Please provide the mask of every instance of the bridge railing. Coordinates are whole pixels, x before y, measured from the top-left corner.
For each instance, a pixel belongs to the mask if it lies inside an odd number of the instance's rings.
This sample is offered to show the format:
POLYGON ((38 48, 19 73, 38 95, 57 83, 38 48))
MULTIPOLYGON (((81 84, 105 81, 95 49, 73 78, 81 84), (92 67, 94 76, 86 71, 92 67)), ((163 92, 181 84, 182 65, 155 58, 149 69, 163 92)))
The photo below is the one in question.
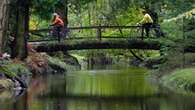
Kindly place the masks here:
MULTIPOLYGON (((143 39, 144 38, 144 34, 143 27, 141 26, 89 26, 87 27, 69 27, 65 29, 65 32, 64 39, 97 39, 99 40, 106 39, 129 38, 139 38, 143 39)), ((51 36, 50 33, 51 29, 42 29, 38 30, 31 30, 30 32, 30 36, 29 41, 46 41, 57 40, 58 38, 58 36, 51 36)), ((61 39, 63 39, 63 37, 64 36, 59 36, 62 37, 61 39)))

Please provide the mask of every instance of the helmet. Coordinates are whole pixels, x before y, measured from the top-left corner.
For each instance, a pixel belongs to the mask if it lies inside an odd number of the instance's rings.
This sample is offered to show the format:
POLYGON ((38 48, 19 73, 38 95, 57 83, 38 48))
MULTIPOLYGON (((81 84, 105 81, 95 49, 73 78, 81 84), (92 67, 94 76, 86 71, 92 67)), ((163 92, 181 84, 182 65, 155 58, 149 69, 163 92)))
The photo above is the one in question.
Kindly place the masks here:
POLYGON ((57 13, 53 13, 53 16, 58 16, 58 14, 57 13))

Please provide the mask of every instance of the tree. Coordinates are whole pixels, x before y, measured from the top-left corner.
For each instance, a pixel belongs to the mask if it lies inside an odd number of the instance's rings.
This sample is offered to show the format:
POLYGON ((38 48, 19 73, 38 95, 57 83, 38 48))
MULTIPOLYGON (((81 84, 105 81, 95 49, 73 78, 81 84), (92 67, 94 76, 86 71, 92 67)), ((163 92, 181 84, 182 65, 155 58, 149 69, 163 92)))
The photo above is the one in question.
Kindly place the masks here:
POLYGON ((55 11, 60 14, 60 15, 62 18, 64 22, 65 27, 69 26, 68 25, 68 0, 64 0, 60 1, 55 4, 55 9, 56 7, 55 11))
POLYGON ((9 13, 9 9, 8 4, 9 6, 9 0, 0 0, 0 53, 2 53, 4 48, 5 43, 4 40, 7 33, 8 25, 8 19, 9 13))
POLYGON ((17 7, 16 24, 17 22, 16 27, 16 31, 15 44, 14 48, 15 48, 13 53, 13 57, 16 57, 20 59, 23 59, 27 57, 27 39, 29 28, 29 0, 17 0, 17 7))

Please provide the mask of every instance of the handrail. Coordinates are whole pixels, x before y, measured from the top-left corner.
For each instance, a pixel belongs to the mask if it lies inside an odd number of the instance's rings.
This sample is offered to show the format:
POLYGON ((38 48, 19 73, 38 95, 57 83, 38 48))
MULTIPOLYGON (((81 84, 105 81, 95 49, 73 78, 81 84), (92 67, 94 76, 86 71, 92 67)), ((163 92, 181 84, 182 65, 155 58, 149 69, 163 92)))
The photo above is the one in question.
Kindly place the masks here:
MULTIPOLYGON (((86 30, 84 29, 89 30, 96 30, 96 38, 99 40, 101 40, 103 36, 102 35, 104 29, 140 29, 142 30, 140 34, 140 35, 143 40, 143 26, 103 26, 99 25, 101 26, 90 26, 76 27, 68 27, 64 29, 68 30, 68 32, 72 30, 72 31, 77 30, 86 30)), ((29 33, 37 35, 35 34, 41 32, 46 32, 52 30, 50 29, 41 29, 37 30, 30 30, 29 33)), ((58 36, 58 40, 60 41, 60 36, 58 36)))
MULTIPOLYGON (((110 29, 114 28, 118 29, 117 28, 129 29, 127 28, 139 28, 143 26, 84 26, 82 27, 67 27, 66 29, 72 30, 76 30, 89 29, 100 29, 98 28, 103 29, 109 29, 110 27, 110 29)), ((29 31, 30 33, 37 32, 42 32, 51 30, 47 28, 48 29, 44 28, 46 29, 31 30, 29 31)))

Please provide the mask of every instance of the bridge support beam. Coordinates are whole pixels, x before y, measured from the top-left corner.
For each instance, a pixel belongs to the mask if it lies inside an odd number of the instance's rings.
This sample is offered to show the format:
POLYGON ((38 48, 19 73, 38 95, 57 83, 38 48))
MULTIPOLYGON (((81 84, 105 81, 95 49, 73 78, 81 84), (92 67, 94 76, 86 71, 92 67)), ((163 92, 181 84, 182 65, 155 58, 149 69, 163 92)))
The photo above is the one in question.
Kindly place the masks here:
POLYGON ((96 41, 98 40, 90 41, 85 41, 75 42, 71 41, 63 43, 59 43, 53 44, 55 43, 50 44, 42 43, 38 45, 33 45, 36 51, 41 52, 49 52, 62 51, 75 50, 92 49, 142 49, 155 50, 159 50, 160 48, 160 43, 156 41, 151 41, 135 40, 131 39, 133 40, 122 40, 104 41, 96 41))

